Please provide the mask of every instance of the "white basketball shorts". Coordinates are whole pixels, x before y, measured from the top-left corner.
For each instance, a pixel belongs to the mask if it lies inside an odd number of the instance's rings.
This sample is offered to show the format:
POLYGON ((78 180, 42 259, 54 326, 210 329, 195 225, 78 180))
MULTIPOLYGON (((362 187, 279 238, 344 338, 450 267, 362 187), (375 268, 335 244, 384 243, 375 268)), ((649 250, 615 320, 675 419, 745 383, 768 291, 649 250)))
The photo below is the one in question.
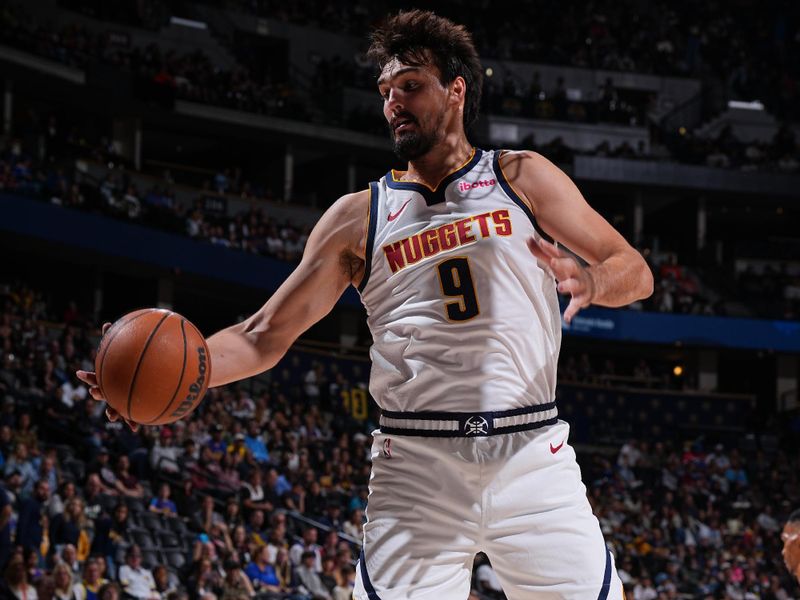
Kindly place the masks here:
POLYGON ((622 585, 587 497, 573 449, 568 443, 569 425, 562 421, 538 429, 481 437, 416 437, 386 434, 377 429, 373 434, 372 455, 373 462, 363 548, 357 570, 354 598, 358 600, 466 600, 469 594, 474 554, 486 552, 509 600, 622 600, 622 585))

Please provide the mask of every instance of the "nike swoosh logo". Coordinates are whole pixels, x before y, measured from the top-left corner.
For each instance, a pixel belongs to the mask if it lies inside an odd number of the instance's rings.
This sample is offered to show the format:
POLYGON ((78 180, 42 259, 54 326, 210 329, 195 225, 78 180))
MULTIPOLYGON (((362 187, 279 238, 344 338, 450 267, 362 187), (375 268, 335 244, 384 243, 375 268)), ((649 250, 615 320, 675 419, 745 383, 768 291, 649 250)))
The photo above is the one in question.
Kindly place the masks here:
POLYGON ((397 212, 393 214, 389 213, 387 221, 392 221, 396 219, 402 212, 411 200, 410 197, 397 212))
POLYGON ((554 454, 558 452, 563 446, 564 445, 564 441, 563 441, 557 446, 553 446, 551 442, 550 445, 550 450, 552 454, 554 454))

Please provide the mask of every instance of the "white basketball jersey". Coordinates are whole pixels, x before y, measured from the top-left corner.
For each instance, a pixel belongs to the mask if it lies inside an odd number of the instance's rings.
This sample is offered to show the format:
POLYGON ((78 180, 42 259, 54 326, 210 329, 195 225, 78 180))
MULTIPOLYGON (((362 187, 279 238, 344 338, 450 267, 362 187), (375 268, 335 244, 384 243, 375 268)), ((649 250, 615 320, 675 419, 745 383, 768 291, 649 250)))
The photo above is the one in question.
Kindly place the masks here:
POLYGON ((507 181, 497 161, 502 152, 476 149, 467 163, 444 179, 434 191, 422 184, 398 181, 397 172, 391 171, 378 182, 370 184, 371 196, 365 274, 359 288, 373 338, 370 392, 382 409, 392 411, 482 412, 507 410, 552 402, 555 396, 557 363, 561 338, 561 322, 554 277, 538 266, 525 241, 532 236, 542 237, 533 215, 507 181))

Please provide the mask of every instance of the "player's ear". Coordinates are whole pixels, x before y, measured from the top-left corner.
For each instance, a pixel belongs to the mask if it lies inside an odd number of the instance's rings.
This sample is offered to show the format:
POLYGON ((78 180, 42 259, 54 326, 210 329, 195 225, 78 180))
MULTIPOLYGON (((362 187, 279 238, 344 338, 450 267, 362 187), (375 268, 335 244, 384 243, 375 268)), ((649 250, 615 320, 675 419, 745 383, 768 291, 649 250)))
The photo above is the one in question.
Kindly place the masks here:
POLYGON ((458 76, 450 83, 450 100, 457 105, 464 101, 465 101, 466 91, 466 83, 463 77, 458 76))

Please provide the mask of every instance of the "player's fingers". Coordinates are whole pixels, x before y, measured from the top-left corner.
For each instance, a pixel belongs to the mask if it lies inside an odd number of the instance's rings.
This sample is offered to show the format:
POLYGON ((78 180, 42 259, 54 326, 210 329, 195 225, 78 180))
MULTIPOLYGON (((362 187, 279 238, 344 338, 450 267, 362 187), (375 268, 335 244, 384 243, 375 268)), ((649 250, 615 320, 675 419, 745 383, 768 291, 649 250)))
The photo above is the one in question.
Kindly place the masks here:
POLYGON ((106 408, 105 413, 108 420, 112 422, 116 422, 120 417, 119 413, 114 409, 109 406, 109 407, 106 408))
POLYGON ((577 279, 573 278, 569 278, 558 282, 557 289, 560 294, 570 294, 574 296, 578 295, 585 291, 583 284, 577 279))
POLYGON ((95 401, 105 401, 105 399, 99 387, 100 386, 91 386, 89 389, 89 393, 95 401))
POLYGON ((561 250, 554 244, 544 239, 538 241, 539 246, 543 251, 544 253, 553 258, 559 258, 569 256, 561 250))
POLYGON ((107 322, 103 324, 102 329, 101 331, 104 336, 105 334, 112 325, 112 324, 113 323, 107 322))
POLYGON ((533 237, 529 237, 527 241, 528 248, 535 257, 539 260, 546 264, 548 263, 550 258, 539 245, 537 240, 533 237))
POLYGON ((90 386, 97 386, 98 384, 96 374, 97 373, 80 370, 76 371, 76 377, 80 380, 86 384, 90 386))
POLYGON ((549 258, 549 264, 551 269, 559 281, 565 280, 575 276, 579 268, 575 260, 570 257, 565 257, 561 258, 549 258))
POLYGON ((564 320, 567 324, 571 323, 574 316, 580 311, 581 307, 579 302, 574 296, 565 310, 564 315, 564 320))
POLYGON ((129 420, 125 419, 125 421, 128 426, 134 433, 138 432, 140 426, 139 424, 129 420))

